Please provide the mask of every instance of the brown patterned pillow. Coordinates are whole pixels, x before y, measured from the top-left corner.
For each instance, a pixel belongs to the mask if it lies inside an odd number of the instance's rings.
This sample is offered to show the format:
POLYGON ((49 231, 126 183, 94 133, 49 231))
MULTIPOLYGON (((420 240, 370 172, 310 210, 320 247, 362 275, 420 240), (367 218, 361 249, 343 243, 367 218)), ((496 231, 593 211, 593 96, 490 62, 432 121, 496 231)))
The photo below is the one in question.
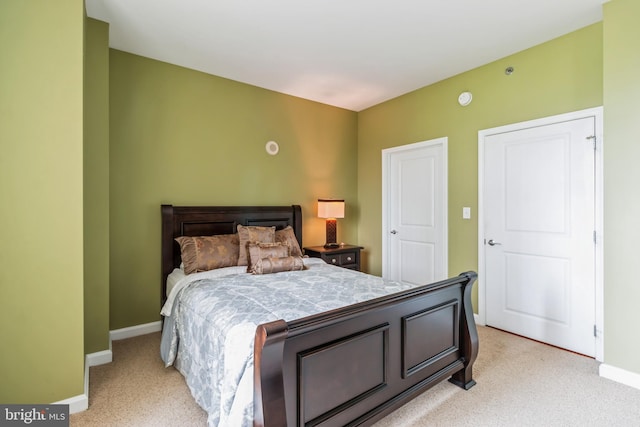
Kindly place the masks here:
POLYGON ((281 242, 273 243, 250 242, 247 246, 248 254, 248 265, 247 272, 253 272, 254 265, 259 262, 263 258, 276 257, 288 257, 290 254, 290 250, 289 246, 281 242))
POLYGON ((252 266, 252 274, 264 274, 275 273, 285 271, 294 271, 303 270, 304 268, 303 258, 296 256, 289 256, 287 257, 280 257, 276 258, 272 257, 259 259, 259 261, 252 266))
POLYGON ((293 229, 291 226, 287 226, 285 229, 275 231, 275 241, 280 242, 287 243, 291 249, 291 256, 302 256, 302 252, 299 244, 297 240, 293 229))
POLYGON ((227 235, 201 236, 199 237, 183 236, 175 239, 180 246, 181 252, 181 256, 184 267, 185 274, 206 271, 224 267, 235 266, 238 264, 239 249, 239 239, 237 234, 229 234, 227 235))
POLYGON ((275 243, 275 227, 249 226, 238 225, 237 228, 239 239, 239 256, 237 264, 239 266, 248 265, 248 261, 247 244, 250 242, 275 243))

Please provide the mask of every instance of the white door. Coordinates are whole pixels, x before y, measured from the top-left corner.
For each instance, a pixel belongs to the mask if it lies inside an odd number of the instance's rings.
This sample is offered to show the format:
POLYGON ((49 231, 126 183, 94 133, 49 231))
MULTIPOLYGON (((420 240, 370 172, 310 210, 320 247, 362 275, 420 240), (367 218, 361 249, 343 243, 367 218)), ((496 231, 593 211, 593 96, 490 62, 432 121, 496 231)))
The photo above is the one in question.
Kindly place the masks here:
POLYGON ((596 323, 595 300, 595 229, 595 118, 589 117, 547 125, 490 135, 484 138, 484 249, 486 292, 486 324, 590 356, 595 356, 596 344, 594 330, 596 323))
POLYGON ((424 284, 446 278, 447 274, 447 161, 446 157, 447 137, 439 139, 383 150, 383 277, 414 284, 424 284))

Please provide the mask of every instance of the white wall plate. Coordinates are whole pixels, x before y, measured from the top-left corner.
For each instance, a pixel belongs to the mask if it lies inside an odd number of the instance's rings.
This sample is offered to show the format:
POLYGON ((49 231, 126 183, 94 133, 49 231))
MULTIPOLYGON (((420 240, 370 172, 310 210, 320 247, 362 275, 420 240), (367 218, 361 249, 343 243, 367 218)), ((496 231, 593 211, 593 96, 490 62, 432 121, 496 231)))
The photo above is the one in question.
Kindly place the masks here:
POLYGON ((276 155, 279 151, 279 146, 277 142, 273 141, 268 141, 265 146, 266 152, 270 155, 276 155))
POLYGON ((466 106, 470 104, 472 100, 472 96, 471 92, 463 92, 458 96, 458 101, 461 106, 466 106))

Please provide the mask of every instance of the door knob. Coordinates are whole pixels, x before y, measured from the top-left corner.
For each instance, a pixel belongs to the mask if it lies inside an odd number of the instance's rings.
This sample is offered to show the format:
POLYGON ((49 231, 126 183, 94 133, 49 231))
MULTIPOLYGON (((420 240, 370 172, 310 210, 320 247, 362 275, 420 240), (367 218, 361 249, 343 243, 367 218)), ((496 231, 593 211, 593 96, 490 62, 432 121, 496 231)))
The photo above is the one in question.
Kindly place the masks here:
POLYGON ((487 242, 490 246, 501 245, 501 243, 497 242, 496 242, 492 239, 491 239, 487 242))
POLYGON ((396 230, 391 230, 390 233, 395 235, 396 234, 399 232, 396 230))

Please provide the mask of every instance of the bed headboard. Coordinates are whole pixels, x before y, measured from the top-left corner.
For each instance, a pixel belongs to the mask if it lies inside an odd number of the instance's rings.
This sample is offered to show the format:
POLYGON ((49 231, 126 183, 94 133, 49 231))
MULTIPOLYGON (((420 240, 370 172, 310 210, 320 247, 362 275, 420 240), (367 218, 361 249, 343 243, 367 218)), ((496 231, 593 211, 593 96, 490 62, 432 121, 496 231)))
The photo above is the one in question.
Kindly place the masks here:
POLYGON ((161 300, 163 304, 166 297, 166 281, 169 274, 180 265, 181 259, 179 246, 174 239, 180 236, 205 236, 219 234, 232 234, 237 232, 237 225, 252 226, 275 226, 278 230, 290 225, 293 229, 298 242, 302 248, 302 220, 301 209, 300 205, 282 206, 218 206, 214 207, 202 206, 198 207, 186 206, 161 205, 162 225, 161 244, 161 272, 162 288, 161 300))

